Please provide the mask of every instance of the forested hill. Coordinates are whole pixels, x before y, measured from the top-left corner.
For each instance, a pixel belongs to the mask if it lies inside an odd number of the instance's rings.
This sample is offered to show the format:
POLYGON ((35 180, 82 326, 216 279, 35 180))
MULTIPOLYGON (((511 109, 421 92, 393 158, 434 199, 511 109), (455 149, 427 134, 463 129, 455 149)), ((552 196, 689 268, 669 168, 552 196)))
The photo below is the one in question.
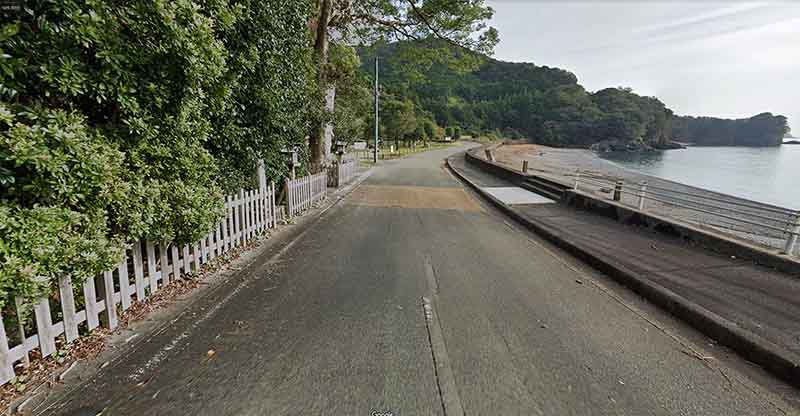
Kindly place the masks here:
MULTIPOLYGON (((525 63, 505 62, 483 57, 477 66, 466 70, 451 69, 453 65, 434 64, 424 70, 409 69, 404 63, 404 45, 386 44, 379 48, 360 51, 363 72, 372 73, 374 57, 378 55, 383 63, 379 76, 388 96, 387 108, 412 107, 420 120, 432 119, 439 126, 457 126, 470 135, 498 132, 507 137, 526 138, 538 143, 565 146, 588 146, 599 143, 648 145, 658 147, 668 145, 673 138, 703 144, 746 145, 777 145, 786 130, 786 118, 765 113, 755 117, 752 121, 678 117, 657 98, 641 96, 626 88, 610 88, 591 93, 582 87, 573 73, 562 69, 525 63)), ((451 61, 476 59, 476 56, 463 56, 455 52, 451 61)), ((388 131, 389 136, 404 133, 388 131)), ((456 62, 455 67, 463 66, 456 62)))
POLYGON ((776 116, 770 113, 763 113, 750 118, 733 120, 705 117, 675 117, 672 122, 674 139, 683 142, 689 142, 696 145, 715 146, 778 146, 782 144, 784 137, 789 132, 786 116, 776 116))

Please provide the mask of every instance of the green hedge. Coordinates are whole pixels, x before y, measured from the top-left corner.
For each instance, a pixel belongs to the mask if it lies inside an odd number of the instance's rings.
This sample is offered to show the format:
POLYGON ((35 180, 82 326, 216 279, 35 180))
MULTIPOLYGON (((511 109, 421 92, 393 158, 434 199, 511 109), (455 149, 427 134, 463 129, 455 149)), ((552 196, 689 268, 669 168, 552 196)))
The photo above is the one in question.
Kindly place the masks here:
POLYGON ((26 7, 13 16, 5 16, 0 32, 0 271, 0 308, 16 295, 30 298, 51 293, 58 275, 66 273, 78 281, 114 266, 120 259, 125 243, 142 238, 180 243, 196 242, 222 215, 222 193, 250 183, 257 158, 266 158, 272 177, 282 174, 279 148, 304 138, 310 115, 307 109, 313 84, 307 27, 309 6, 305 1, 141 0, 42 1, 24 1, 26 7))

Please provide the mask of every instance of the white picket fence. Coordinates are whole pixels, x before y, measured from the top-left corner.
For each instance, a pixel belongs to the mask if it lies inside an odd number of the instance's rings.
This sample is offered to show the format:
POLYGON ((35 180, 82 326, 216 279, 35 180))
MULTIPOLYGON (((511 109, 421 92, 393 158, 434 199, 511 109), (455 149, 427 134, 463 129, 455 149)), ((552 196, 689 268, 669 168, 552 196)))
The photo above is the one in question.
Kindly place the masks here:
POLYGON ((325 171, 317 174, 303 177, 292 180, 286 179, 287 210, 288 216, 294 216, 301 212, 310 208, 313 204, 326 198, 328 185, 327 172, 325 171))
POLYGON ((333 174, 329 176, 329 185, 338 188, 352 180, 356 175, 358 166, 358 162, 355 160, 344 160, 337 163, 332 169, 334 170, 333 174))
MULTIPOLYGON (((30 352, 38 348, 43 356, 49 356, 57 351, 56 339, 62 335, 68 344, 80 336, 79 328, 84 327, 90 331, 101 325, 112 330, 118 326, 117 304, 124 311, 130 308, 134 300, 143 301, 181 274, 199 270, 200 266, 236 247, 244 244, 261 232, 276 225, 276 215, 275 184, 256 191, 242 191, 237 195, 225 197, 225 216, 209 234, 194 244, 180 247, 144 241, 136 242, 126 253, 126 258, 113 270, 107 271, 95 278, 85 280, 78 295, 84 299, 85 310, 76 311, 76 294, 71 280, 67 275, 59 278, 59 302, 63 320, 54 324, 50 300, 44 297, 33 305, 36 334, 25 336, 23 325, 19 324, 12 345, 7 337, 5 320, 0 317, 0 385, 15 378, 15 362, 28 362, 30 352), (113 306, 108 308, 109 299, 113 306)), ((23 305, 18 298, 16 307, 17 315, 23 305)))

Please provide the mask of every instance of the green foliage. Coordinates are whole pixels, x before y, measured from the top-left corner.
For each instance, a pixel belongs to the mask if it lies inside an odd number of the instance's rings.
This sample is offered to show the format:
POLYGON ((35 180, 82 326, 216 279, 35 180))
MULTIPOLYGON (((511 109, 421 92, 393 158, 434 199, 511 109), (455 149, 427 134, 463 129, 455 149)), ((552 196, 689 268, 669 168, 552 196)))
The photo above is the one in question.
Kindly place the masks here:
POLYGON ((381 116, 382 124, 385 129, 384 134, 386 139, 391 140, 404 140, 408 138, 413 134, 417 127, 417 121, 414 104, 410 100, 404 99, 396 99, 392 97, 387 97, 382 101, 381 108, 381 116))
POLYGON ((433 139, 436 137, 436 124, 430 119, 425 119, 423 120, 422 125, 425 135, 426 138, 433 139))
POLYGON ((62 273, 79 280, 108 269, 120 260, 125 242, 145 238, 182 244, 199 240, 221 216, 222 189, 232 190, 250 183, 257 158, 266 158, 270 175, 276 177, 286 170, 278 150, 286 144, 301 142, 307 129, 315 101, 308 32, 309 2, 208 0, 62 1, 27 1, 17 20, 0 25, 0 243, 0 304, 17 295, 28 297, 44 295, 62 273))
MULTIPOLYGON (((458 126, 470 131, 497 131, 508 137, 529 138, 540 143, 556 145, 587 146, 603 140, 636 141, 659 143, 668 137, 671 112, 655 98, 641 97, 625 89, 607 89, 592 95, 578 84, 576 76, 568 71, 525 63, 506 63, 451 47, 450 56, 480 63, 474 71, 463 71, 448 64, 432 64, 425 72, 425 80, 420 82, 403 67, 403 50, 415 47, 425 50, 431 46, 429 41, 416 42, 398 42, 360 51, 367 60, 377 55, 386 62, 380 75, 388 90, 396 96, 413 100, 420 114, 431 114, 439 125, 458 126)), ((448 128, 444 135, 452 137, 461 136, 448 128)))
MULTIPOLYGON (((418 114, 431 115, 439 125, 460 126, 469 131, 480 132, 490 131, 509 138, 527 138, 535 142, 549 145, 587 147, 597 143, 605 142, 623 147, 632 144, 640 147, 667 146, 672 138, 707 145, 779 145, 787 131, 786 117, 766 113, 742 120, 726 120, 704 117, 677 117, 657 98, 640 96, 627 88, 607 88, 591 94, 578 84, 576 75, 564 70, 526 63, 513 63, 498 61, 449 46, 449 52, 442 52, 428 40, 415 42, 397 42, 359 50, 360 54, 369 62, 377 56, 384 62, 380 75, 382 82, 393 96, 413 101, 418 114), (416 61, 406 59, 406 51, 418 49, 417 55, 424 55, 431 49, 448 59, 424 60, 419 64, 421 71, 410 71, 407 67, 416 61), (462 65, 447 62, 463 60, 462 65)), ((444 135, 455 136, 455 132, 448 128, 444 135)), ((369 74, 370 68, 363 67, 364 73, 369 74)))
POLYGON ((497 30, 487 25, 495 11, 486 5, 484 0, 410 1, 386 0, 363 0, 355 2, 347 2, 346 13, 341 13, 350 18, 340 20, 350 23, 346 26, 340 24, 338 28, 346 38, 354 38, 366 43, 374 43, 379 40, 392 41, 403 40, 442 39, 448 44, 482 53, 490 53, 499 40, 497 30))
POLYGON ((11 174, 12 180, 0 185, 0 284, 0 306, 8 301, 10 294, 22 294, 29 297, 46 295, 52 277, 67 273, 79 281, 111 266, 119 261, 123 246, 123 240, 107 231, 124 225, 109 219, 109 214, 122 208, 119 203, 125 198, 131 186, 121 179, 123 155, 112 145, 105 143, 85 125, 82 116, 60 110, 13 111, 0 103, 0 165, 11 174))
MULTIPOLYGON (((497 31, 487 24, 495 12, 482 0, 412 1, 386 0, 364 0, 354 1, 316 0, 315 5, 315 16, 310 22, 314 32, 313 40, 319 73, 317 95, 322 95, 333 83, 339 88, 353 80, 342 80, 337 76, 348 71, 337 72, 337 68, 346 67, 357 60, 347 59, 348 55, 339 53, 343 45, 363 47, 373 45, 383 45, 400 40, 426 41, 423 49, 419 43, 403 50, 402 65, 408 77, 414 77, 417 82, 424 80, 424 73, 433 63, 463 70, 475 68, 482 56, 471 52, 490 53, 498 41, 497 31)), ((346 141, 360 128, 370 125, 366 118, 354 110, 364 105, 364 93, 337 95, 335 108, 343 104, 346 108, 342 111, 334 110, 332 117, 337 131, 347 134, 346 141)), ((317 170, 323 163, 323 122, 330 119, 331 115, 323 115, 315 124, 309 138, 313 167, 317 170)), ((399 134, 389 128, 390 134, 399 134)))
POLYGON ((676 140, 692 142, 698 145, 726 146, 730 145, 747 146, 778 146, 782 144, 784 136, 789 132, 786 116, 776 116, 770 113, 763 113, 747 119, 732 120, 706 117, 676 117, 672 127, 676 140))
POLYGON ((335 81, 336 91, 336 103, 333 116, 334 134, 337 140, 351 142, 364 139, 370 137, 373 126, 373 94, 366 78, 359 72, 360 60, 354 49, 337 43, 331 45, 328 76, 335 81))
MULTIPOLYGON (((310 8, 310 1, 246 0, 221 2, 217 10, 231 22, 216 29, 216 35, 228 54, 223 81, 213 93, 215 102, 211 119, 212 130, 206 146, 215 157, 221 173, 221 183, 228 192, 253 185, 253 173, 259 159, 265 160, 269 176, 276 180, 288 172, 280 152, 283 148, 302 145, 310 120, 322 118, 321 99, 315 88, 315 75, 307 31, 310 8)), ((359 58, 352 54, 348 57, 337 54, 336 66, 357 68, 359 58)))
POLYGON ((422 140, 424 141, 428 139, 428 137, 424 127, 423 124, 417 124, 417 126, 413 133, 414 139, 415 140, 422 140))

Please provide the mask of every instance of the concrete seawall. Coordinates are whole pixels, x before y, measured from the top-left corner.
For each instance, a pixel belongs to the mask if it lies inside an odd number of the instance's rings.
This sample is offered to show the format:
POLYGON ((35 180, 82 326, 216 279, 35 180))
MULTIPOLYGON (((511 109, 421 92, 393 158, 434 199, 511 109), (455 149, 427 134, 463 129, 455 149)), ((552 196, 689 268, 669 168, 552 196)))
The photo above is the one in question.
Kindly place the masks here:
POLYGON ((638 208, 642 183, 647 183, 645 205, 646 210, 677 221, 690 224, 771 250, 780 250, 785 247, 788 231, 798 212, 789 208, 769 204, 675 181, 626 168, 614 163, 590 150, 557 148, 528 144, 506 143, 493 150, 494 160, 505 167, 519 170, 525 161, 529 166, 529 172, 573 185, 576 178, 580 178, 579 189, 601 199, 611 199, 608 191, 619 181, 623 182, 620 202, 624 205, 638 208))
POLYGON ((798 268, 792 259, 771 259, 769 253, 762 253, 706 233, 666 219, 645 217, 634 220, 639 213, 574 192, 566 192, 560 204, 549 204, 551 207, 509 205, 492 196, 475 178, 477 170, 513 184, 520 184, 529 176, 475 156, 478 149, 466 154, 465 160, 447 159, 448 166, 456 175, 511 218, 641 295, 673 315, 796 387, 800 387, 800 351, 793 336, 800 328, 795 318, 800 311, 800 282, 795 277, 743 260, 746 255, 761 259, 761 264, 770 262, 796 272, 798 268), (619 224, 620 220, 635 225, 642 221, 653 221, 656 231, 619 224), (715 251, 705 250, 688 243, 689 239, 715 247, 715 251), (740 253, 734 257, 716 254, 726 249, 740 253), (681 233, 680 237, 663 227, 671 227, 681 233))
POLYGON ((525 173, 507 167, 499 163, 486 160, 478 156, 486 150, 500 145, 471 149, 465 155, 467 162, 480 168, 485 171, 518 185, 531 178, 559 183, 565 190, 561 203, 589 210, 615 219, 629 225, 644 226, 677 236, 683 239, 719 253, 751 260, 758 264, 773 268, 782 272, 800 277, 800 259, 774 252, 760 246, 700 227, 652 212, 640 211, 632 207, 597 197, 591 194, 571 189, 571 184, 564 183, 549 177, 525 173))

